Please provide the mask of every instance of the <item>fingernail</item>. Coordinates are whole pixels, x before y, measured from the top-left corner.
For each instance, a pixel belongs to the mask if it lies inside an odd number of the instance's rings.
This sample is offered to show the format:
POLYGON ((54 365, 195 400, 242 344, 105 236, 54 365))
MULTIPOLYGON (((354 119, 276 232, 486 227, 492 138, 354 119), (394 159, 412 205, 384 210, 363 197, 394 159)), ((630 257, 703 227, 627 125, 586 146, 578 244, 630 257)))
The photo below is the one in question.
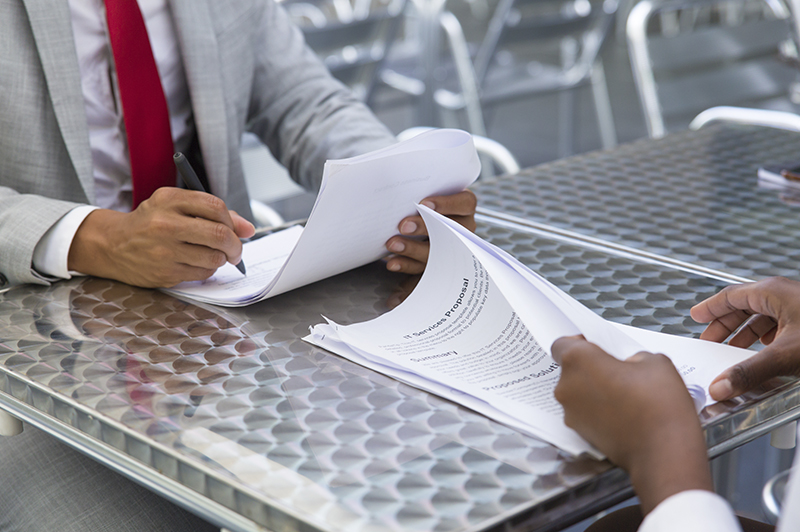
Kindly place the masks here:
POLYGON ((718 401, 722 401, 728 399, 733 396, 733 388, 730 380, 726 378, 713 383, 709 387, 709 392, 712 397, 713 398, 718 401))
POLYGON ((400 270, 400 264, 396 262, 391 262, 387 264, 387 269, 390 271, 396 272, 400 270))
POLYGON ((389 250, 395 253, 400 253, 404 251, 405 250, 405 246, 403 242, 401 241, 392 241, 388 246, 389 250))
POLYGON ((424 201, 420 203, 432 210, 435 210, 435 205, 433 202, 429 201, 424 201))
POLYGON ((417 228, 417 224, 413 222, 408 221, 403 223, 400 227, 400 232, 403 234, 411 234, 415 232, 417 228))

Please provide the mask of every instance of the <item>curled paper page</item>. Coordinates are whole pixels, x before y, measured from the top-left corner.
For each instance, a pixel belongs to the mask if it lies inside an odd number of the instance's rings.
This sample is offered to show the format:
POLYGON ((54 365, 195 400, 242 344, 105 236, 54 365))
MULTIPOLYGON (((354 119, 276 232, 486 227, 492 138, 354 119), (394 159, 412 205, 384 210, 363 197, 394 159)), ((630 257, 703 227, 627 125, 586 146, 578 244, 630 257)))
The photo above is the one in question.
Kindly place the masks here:
POLYGON ((425 273, 413 293, 397 308, 368 322, 345 326, 330 322, 313 327, 306 340, 370 368, 449 399, 532 436, 543 439, 572 454, 602 455, 563 422, 563 411, 553 394, 561 369, 552 358, 549 347, 560 336, 580 334, 622 360, 642 350, 662 352, 672 359, 688 386, 694 388, 698 403, 712 402, 706 393, 711 380, 725 368, 753 354, 733 347, 620 326, 604 320, 503 251, 428 208, 418 206, 430 234, 431 250, 425 273))

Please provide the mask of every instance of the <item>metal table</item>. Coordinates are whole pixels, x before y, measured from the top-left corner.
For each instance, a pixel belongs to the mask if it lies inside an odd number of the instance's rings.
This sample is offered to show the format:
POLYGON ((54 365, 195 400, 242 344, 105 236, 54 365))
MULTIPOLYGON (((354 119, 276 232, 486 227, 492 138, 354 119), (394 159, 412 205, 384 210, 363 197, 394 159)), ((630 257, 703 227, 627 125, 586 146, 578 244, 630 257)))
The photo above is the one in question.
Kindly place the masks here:
MULTIPOLYGON (((437 397, 402 384, 302 342, 300 338, 323 314, 342 323, 361 321, 379 314, 398 279, 378 265, 371 265, 243 309, 227 310, 184 303, 161 293, 97 279, 73 280, 48 288, 23 286, 0 295, 0 402, 2 407, 206 518, 231 530, 438 530, 555 530, 630 496, 629 482, 623 473, 606 463, 565 457, 554 448, 437 397)), ((538 269, 573 296, 608 319, 677 334, 696 335, 701 327, 687 318, 688 307, 724 286, 725 282, 554 237, 483 220, 478 232, 538 269)), ((706 410, 703 415, 712 456, 765 433, 788 416, 800 416, 800 385, 780 381, 746 398, 706 410)))
POLYGON ((673 134, 659 140, 643 140, 605 151, 598 151, 530 168, 514 176, 503 176, 482 182, 474 188, 480 200, 479 213, 524 227, 545 228, 589 242, 596 242, 693 271, 714 275, 724 274, 733 281, 781 275, 800 280, 800 197, 757 186, 757 168, 762 165, 800 160, 800 134, 762 127, 733 125, 715 125, 696 131, 673 134))
MULTIPOLYGON (((300 338, 325 315, 341 323, 362 321, 380 314, 398 279, 376 263, 246 308, 230 310, 185 303, 161 293, 98 279, 71 280, 48 288, 25 286, 0 294, 0 406, 220 526, 236 531, 275 530, 349 531, 418 530, 557 530, 630 496, 628 477, 608 464, 563 456, 558 450, 447 401, 399 383, 305 343, 300 338)), ((770 160, 783 158, 800 144, 782 134, 715 127, 706 132, 639 143, 564 161, 477 186, 483 204, 477 233, 510 252, 606 319, 674 334, 697 335, 703 328, 687 317, 690 306, 740 277, 787 273, 798 252, 790 243, 800 235, 793 209, 771 194, 754 194, 754 203, 739 204, 724 194, 713 204, 716 189, 747 196, 747 185, 716 183, 719 166, 737 170, 763 162, 749 151, 767 153, 770 160), (604 161, 604 172, 583 172, 588 184, 576 179, 586 161, 604 161), (698 230, 704 227, 729 245, 742 245, 738 256, 698 230), (738 164, 713 155, 715 142, 740 158, 738 164), (746 238, 727 232, 732 227, 747 227, 746 238), (649 181, 662 169, 661 186, 649 181), (707 177, 691 181, 691 172, 707 177)), ((717 456, 800 415, 800 382, 777 380, 743 398, 706 408, 702 415, 711 456, 717 456)))

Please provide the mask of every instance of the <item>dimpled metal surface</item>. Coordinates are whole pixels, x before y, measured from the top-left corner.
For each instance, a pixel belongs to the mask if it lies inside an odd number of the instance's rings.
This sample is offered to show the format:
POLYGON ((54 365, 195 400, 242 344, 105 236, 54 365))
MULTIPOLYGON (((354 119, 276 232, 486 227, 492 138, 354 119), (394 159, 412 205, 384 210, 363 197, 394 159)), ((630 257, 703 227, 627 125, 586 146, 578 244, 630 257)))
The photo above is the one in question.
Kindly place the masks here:
POLYGON ((525 170, 514 176, 503 176, 480 183, 474 187, 481 209, 504 213, 749 278, 779 275, 799 279, 800 249, 800 199, 796 195, 758 187, 757 170, 762 165, 800 161, 800 134, 762 127, 714 124, 698 131, 673 134, 657 141, 643 140, 615 148, 560 160, 525 170))
MULTIPOLYGON (((521 530, 554 527, 605 505, 629 488, 625 476, 605 463, 565 457, 548 444, 520 434, 464 408, 361 367, 303 342, 300 338, 324 315, 341 323, 359 322, 379 315, 398 280, 377 263, 243 309, 221 309, 186 303, 161 293, 97 279, 72 280, 49 287, 20 287, 0 295, 0 393, 0 400, 28 404, 47 415, 49 426, 66 425, 92 437, 93 445, 111 448, 146 468, 250 519, 252 529, 356 531, 391 530, 489 530, 510 524, 521 530)), ((484 223, 478 232, 535 268, 580 301, 610 320, 685 335, 696 335, 701 327, 686 318, 688 306, 721 288, 722 282, 484 223)), ((704 413, 710 444, 725 443, 798 404, 797 390, 790 385, 767 392, 766 399, 744 401, 704 413)))
POLYGON ((689 315, 689 309, 695 304, 712 295, 725 286, 725 282, 615 255, 602 251, 588 249, 540 235, 533 235, 501 225, 494 225, 490 221, 479 226, 477 234, 513 255, 524 264, 567 292, 581 303, 610 321, 676 335, 698 337, 705 325, 694 322, 689 315))
POLYGON ((538 502, 559 499, 566 510, 583 496, 598 497, 626 486, 624 477, 600 462, 567 459, 550 445, 525 436, 463 408, 373 372, 303 342, 300 337, 324 315, 343 323, 366 320, 379 314, 396 281, 381 265, 372 265, 243 309, 207 308, 180 301, 161 293, 103 280, 66 281, 49 288, 21 287, 0 295, 0 391, 86 433, 271 530, 468 530, 489 528, 513 515, 529 515, 538 502))

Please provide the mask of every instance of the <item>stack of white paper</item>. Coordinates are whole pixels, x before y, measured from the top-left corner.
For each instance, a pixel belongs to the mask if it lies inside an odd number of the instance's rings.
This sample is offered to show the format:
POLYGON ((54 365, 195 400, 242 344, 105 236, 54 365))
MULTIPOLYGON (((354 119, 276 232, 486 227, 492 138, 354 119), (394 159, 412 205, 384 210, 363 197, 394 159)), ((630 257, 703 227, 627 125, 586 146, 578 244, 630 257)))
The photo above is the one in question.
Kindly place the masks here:
POLYGON ((765 188, 780 189, 790 189, 796 193, 800 191, 800 181, 794 179, 790 179, 781 174, 785 170, 789 170, 796 174, 798 170, 796 163, 785 166, 772 165, 759 168, 757 173, 758 177, 758 185, 765 188))
POLYGON ((729 346, 646 331, 607 322, 500 249, 484 241, 452 221, 420 205, 431 240, 431 251, 427 267, 416 290, 397 309, 368 322, 343 327, 332 322, 315 326, 306 340, 368 367, 447 398, 530 435, 539 437, 573 454, 587 453, 600 456, 586 441, 564 425, 562 408, 552 395, 561 371, 550 355, 550 346, 559 336, 581 334, 622 360, 642 350, 665 353, 675 364, 700 406, 712 401, 707 394, 708 385, 719 372, 753 353, 729 346))
POLYGON ((227 306, 244 306, 332 276, 379 259, 387 254, 385 242, 397 232, 397 226, 403 218, 415 213, 415 205, 427 196, 452 194, 463 190, 476 179, 480 172, 480 164, 471 136, 465 131, 442 129, 428 132, 403 142, 353 158, 327 161, 319 194, 305 228, 297 226, 245 244, 243 254, 248 273, 244 277, 232 264, 225 264, 207 281, 182 283, 165 291, 176 296, 227 306))

